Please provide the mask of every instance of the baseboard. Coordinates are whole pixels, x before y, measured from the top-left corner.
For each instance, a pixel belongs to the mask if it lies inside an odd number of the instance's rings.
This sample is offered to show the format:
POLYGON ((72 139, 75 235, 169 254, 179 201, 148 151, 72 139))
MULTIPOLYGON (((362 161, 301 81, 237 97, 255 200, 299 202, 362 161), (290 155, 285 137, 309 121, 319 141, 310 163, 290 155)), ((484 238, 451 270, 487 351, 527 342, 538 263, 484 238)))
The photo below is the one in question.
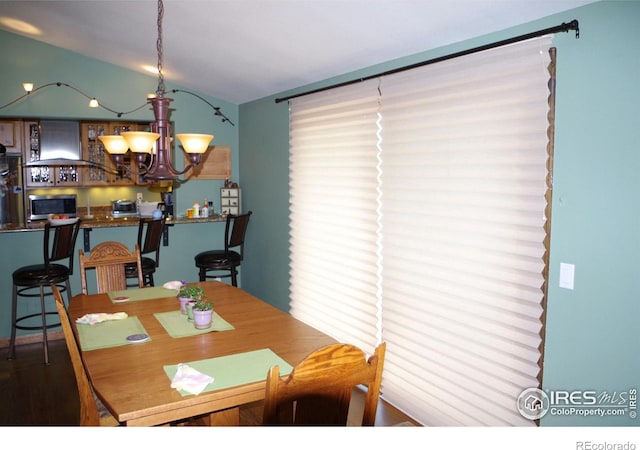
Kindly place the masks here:
MULTIPOLYGON (((43 341, 43 336, 40 332, 39 334, 32 334, 20 336, 16 336, 16 345, 26 345, 28 344, 39 343, 43 341)), ((63 331, 53 331, 47 333, 47 337, 49 341, 64 339, 63 331)), ((0 338, 0 348, 8 348, 10 344, 10 338, 0 338)))

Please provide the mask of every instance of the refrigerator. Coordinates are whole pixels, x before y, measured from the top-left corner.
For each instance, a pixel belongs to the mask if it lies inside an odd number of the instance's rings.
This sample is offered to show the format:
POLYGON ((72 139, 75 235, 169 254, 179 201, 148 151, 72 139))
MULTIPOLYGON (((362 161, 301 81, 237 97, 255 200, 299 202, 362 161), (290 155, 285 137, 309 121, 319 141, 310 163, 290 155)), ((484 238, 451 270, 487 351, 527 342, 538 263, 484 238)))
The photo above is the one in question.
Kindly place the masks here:
POLYGON ((14 154, 0 153, 0 228, 5 228, 9 225, 14 226, 25 226, 25 207, 24 198, 23 179, 22 156, 18 154, 14 154))

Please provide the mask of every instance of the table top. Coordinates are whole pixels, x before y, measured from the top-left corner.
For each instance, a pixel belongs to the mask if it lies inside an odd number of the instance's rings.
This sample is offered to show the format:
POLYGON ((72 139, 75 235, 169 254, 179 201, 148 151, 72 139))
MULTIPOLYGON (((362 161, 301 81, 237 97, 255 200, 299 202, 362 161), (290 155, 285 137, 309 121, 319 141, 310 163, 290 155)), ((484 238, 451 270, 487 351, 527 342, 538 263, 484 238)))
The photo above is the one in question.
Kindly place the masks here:
POLYGON ((118 303, 113 303, 107 294, 79 295, 72 298, 69 307, 69 314, 74 327, 76 319, 90 313, 114 313, 124 311, 130 316, 136 316, 151 337, 150 341, 82 352, 85 364, 96 393, 119 421, 131 425, 155 425, 232 408, 264 398, 265 381, 194 395, 184 396, 170 386, 171 382, 163 370, 164 366, 247 352, 267 348, 294 366, 315 349, 336 342, 328 336, 240 289, 221 282, 212 281, 198 283, 213 302, 215 311, 235 329, 178 338, 172 338, 153 314, 180 309, 179 301, 174 297, 118 303))

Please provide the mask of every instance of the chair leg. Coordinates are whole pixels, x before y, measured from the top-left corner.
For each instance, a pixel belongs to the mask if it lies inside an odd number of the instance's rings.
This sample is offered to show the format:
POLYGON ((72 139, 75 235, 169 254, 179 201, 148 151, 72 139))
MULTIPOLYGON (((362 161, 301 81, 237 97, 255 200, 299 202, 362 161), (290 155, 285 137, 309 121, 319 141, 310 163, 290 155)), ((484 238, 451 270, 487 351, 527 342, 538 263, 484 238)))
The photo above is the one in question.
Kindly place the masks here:
POLYGON ((201 282, 206 281, 206 269, 202 267, 199 270, 199 281, 201 282))
POLYGON ((145 285, 152 287, 154 286, 154 280, 153 273, 149 273, 147 277, 147 284, 145 285))
POLYGON ((232 285, 235 287, 237 287, 237 271, 235 267, 231 267, 231 271, 232 285))
POLYGON ((15 345, 16 331, 17 309, 17 293, 18 287, 13 283, 12 304, 12 312, 11 331, 10 344, 7 359, 11 360, 15 358, 15 345))
POLYGON ((70 284, 69 278, 68 277, 65 281, 67 294, 68 304, 70 304, 72 296, 70 284))
POLYGON ((44 299, 45 299, 44 287, 42 284, 40 287, 41 318, 42 322, 43 341, 43 345, 44 359, 45 365, 49 365, 48 350, 48 342, 47 329, 46 316, 45 303, 44 299))

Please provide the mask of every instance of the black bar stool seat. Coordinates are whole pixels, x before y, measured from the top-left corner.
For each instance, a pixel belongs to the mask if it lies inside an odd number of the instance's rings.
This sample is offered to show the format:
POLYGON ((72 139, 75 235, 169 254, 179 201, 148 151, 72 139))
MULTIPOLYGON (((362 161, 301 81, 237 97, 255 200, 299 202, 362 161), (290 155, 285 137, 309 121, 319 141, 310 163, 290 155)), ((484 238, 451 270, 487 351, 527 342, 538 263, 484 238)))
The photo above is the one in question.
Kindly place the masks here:
MULTIPOLYGON (((26 287, 21 290, 22 291, 29 288, 38 287, 43 284, 47 284, 51 282, 58 284, 68 279, 70 275, 70 271, 68 267, 60 264, 52 264, 48 267, 43 264, 35 265, 25 266, 13 272, 13 280, 14 284, 26 287)), ((25 294, 22 296, 39 296, 35 294, 25 294)))

